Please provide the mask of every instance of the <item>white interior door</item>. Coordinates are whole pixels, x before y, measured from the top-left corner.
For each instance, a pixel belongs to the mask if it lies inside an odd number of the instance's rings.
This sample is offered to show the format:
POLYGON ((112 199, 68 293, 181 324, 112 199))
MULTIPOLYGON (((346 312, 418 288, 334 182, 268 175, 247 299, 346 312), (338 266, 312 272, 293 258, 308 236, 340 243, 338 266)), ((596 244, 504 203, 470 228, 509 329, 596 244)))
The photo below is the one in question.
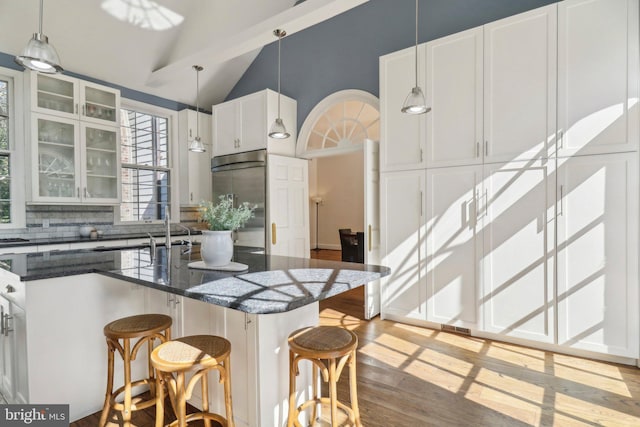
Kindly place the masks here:
POLYGON ((269 254, 305 258, 309 257, 310 249, 309 226, 308 164, 307 160, 273 155, 269 155, 267 165, 268 182, 267 191, 268 218, 267 226, 269 254))
MULTIPOLYGON (((379 142, 366 139, 364 146, 364 182, 365 204, 364 218, 365 230, 365 256, 364 260, 366 264, 379 264, 380 260, 380 201, 379 146, 379 142)), ((380 313, 380 281, 376 280, 365 285, 365 318, 369 320, 380 313)))

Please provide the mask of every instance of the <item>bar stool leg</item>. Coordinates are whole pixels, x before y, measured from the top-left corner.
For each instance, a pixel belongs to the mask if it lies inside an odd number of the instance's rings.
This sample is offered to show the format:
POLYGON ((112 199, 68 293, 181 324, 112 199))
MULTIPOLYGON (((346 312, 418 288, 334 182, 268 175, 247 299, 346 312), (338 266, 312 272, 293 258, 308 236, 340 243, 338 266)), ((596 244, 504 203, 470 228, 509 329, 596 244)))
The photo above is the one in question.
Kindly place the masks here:
POLYGON ((115 349, 107 338, 108 352, 108 364, 107 383, 107 387, 105 397, 105 401, 99 423, 99 427, 105 427, 109 412, 111 395, 113 390, 114 361, 114 355, 115 349))
POLYGON ((315 402, 312 407, 311 416, 310 420, 309 425, 313 425, 318 416, 317 411, 318 404, 320 404, 320 396, 319 392, 320 386, 319 370, 318 366, 314 363, 312 363, 312 398, 315 402))
POLYGON ((124 427, 130 427, 131 415, 132 398, 131 377, 131 356, 130 339, 126 338, 122 341, 124 341, 124 382, 125 380, 124 398, 123 423, 124 427))
MULTIPOLYGON (((201 381, 202 401, 202 406, 203 412, 209 412, 209 406, 208 383, 208 378, 209 372, 204 372, 200 380, 201 381)), ((211 423, 209 419, 205 417, 204 422, 205 427, 211 427, 211 423)))
POLYGON ((330 394, 331 418, 331 426, 333 427, 338 426, 337 419, 337 389, 336 366, 336 358, 331 358, 329 362, 329 372, 330 394))
POLYGON ((289 376, 289 394, 290 392, 289 401, 289 405, 287 427, 293 427, 294 425, 295 418, 297 414, 296 401, 296 367, 294 363, 294 354, 290 349, 289 354, 289 365, 290 369, 289 376))
POLYGON ((233 427, 235 426, 233 417, 232 406, 231 381, 230 380, 231 371, 230 356, 228 356, 223 360, 224 373, 225 371, 224 380, 225 408, 227 423, 228 427, 233 427))
POLYGON ((351 406, 354 413, 355 419, 355 423, 356 427, 362 427, 359 411, 357 395, 357 388, 356 365, 356 351, 355 349, 350 357, 349 368, 350 392, 351 402, 351 406))
POLYGON ((175 409, 179 427, 186 427, 186 401, 185 378, 185 372, 178 372, 176 375, 176 402, 175 409))
POLYGON ((164 387, 162 383, 162 376, 158 371, 156 378, 155 385, 156 392, 155 397, 156 401, 155 404, 156 408, 155 427, 164 427, 164 387))

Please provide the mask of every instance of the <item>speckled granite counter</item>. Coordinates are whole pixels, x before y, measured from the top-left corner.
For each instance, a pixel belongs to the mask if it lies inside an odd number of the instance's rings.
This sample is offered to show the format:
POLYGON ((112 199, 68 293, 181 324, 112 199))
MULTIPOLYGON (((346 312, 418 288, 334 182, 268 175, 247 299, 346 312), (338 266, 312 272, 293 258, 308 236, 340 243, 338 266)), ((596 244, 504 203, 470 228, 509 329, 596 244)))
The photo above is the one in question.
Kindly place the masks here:
POLYGON ((189 268, 188 263, 200 260, 199 245, 194 245, 191 253, 183 253, 185 247, 173 246, 169 252, 162 246, 157 248, 153 264, 148 248, 124 249, 74 250, 0 256, 0 266, 18 275, 23 282, 63 276, 91 273, 97 273, 191 298, 253 314, 265 314, 285 312, 338 294, 389 274, 389 269, 385 267, 351 263, 266 255, 241 249, 236 251, 234 261, 248 265, 248 271, 233 273, 189 268))

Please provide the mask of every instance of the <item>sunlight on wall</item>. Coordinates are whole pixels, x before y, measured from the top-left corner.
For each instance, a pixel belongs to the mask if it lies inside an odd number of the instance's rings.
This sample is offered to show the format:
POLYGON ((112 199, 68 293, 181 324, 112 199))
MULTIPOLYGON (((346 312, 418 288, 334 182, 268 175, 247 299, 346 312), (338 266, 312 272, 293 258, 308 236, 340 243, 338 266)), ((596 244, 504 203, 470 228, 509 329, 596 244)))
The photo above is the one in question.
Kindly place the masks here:
POLYGON ((150 0, 104 0, 101 5, 102 9, 117 19, 137 27, 148 30, 161 31, 168 30, 181 24, 185 20, 183 16, 174 12, 169 9, 150 0))

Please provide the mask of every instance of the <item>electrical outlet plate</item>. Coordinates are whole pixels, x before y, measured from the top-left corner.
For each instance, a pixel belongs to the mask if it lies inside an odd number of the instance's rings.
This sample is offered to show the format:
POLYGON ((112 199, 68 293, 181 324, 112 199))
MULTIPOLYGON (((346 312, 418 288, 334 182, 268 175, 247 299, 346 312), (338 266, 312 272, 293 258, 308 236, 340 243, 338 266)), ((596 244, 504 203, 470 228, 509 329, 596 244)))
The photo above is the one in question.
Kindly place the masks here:
POLYGON ((42 227, 45 228, 49 228, 50 224, 50 219, 46 218, 42 220, 42 227))

